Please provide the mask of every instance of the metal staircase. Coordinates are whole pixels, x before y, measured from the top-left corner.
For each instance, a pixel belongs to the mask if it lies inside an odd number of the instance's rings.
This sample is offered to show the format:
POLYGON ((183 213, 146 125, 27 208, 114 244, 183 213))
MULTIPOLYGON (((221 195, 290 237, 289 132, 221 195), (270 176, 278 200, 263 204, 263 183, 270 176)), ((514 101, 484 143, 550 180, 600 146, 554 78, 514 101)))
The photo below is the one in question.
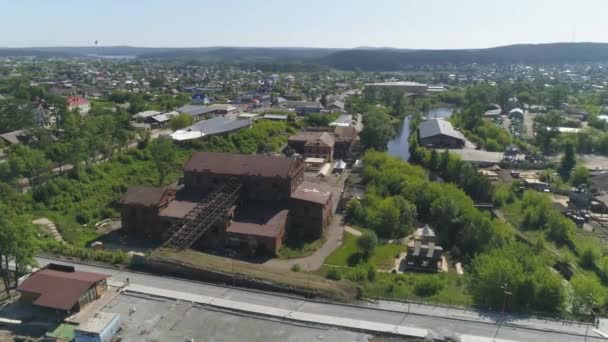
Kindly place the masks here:
POLYGON ((217 222, 224 218, 231 206, 235 204, 238 199, 242 185, 236 178, 232 178, 222 185, 216 190, 207 196, 193 209, 182 219, 181 219, 170 228, 169 239, 164 243, 163 247, 182 249, 186 249, 190 247, 217 222))

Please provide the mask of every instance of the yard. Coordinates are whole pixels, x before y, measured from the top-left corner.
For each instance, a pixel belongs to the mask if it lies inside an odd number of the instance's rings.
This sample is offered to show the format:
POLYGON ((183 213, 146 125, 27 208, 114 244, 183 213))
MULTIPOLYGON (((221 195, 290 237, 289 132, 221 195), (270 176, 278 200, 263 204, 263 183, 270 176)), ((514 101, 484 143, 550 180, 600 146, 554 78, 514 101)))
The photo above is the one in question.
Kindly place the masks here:
MULTIPOLYGON (((362 257, 357 248, 357 236, 347 232, 345 232, 342 245, 329 256, 325 261, 326 265, 345 267, 353 267, 363 262, 362 257)), ((376 249, 375 254, 367 261, 378 269, 383 270, 390 270, 394 268, 395 260, 401 252, 405 252, 407 248, 407 245, 387 244, 380 244, 376 249)))

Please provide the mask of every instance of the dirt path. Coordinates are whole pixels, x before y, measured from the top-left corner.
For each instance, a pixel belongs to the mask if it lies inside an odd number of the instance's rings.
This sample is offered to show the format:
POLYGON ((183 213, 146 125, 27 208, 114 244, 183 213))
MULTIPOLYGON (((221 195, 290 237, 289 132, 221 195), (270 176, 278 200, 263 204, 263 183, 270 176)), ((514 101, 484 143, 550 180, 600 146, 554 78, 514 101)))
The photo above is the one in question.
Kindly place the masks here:
POLYGON ((286 260, 276 259, 272 259, 263 264, 276 269, 290 270, 294 264, 299 264, 303 271, 314 271, 318 269, 323 265, 326 258, 342 244, 343 234, 344 233, 343 216, 339 214, 335 214, 328 229, 325 242, 322 246, 311 255, 306 257, 286 260))

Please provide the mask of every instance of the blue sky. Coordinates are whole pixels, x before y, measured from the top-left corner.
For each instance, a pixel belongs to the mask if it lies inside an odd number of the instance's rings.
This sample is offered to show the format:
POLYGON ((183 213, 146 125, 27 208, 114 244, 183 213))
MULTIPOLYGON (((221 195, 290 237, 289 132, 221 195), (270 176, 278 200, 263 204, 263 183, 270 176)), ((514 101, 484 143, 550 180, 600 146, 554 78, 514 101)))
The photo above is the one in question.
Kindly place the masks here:
POLYGON ((518 43, 531 43, 583 41, 608 42, 608 0, 329 0, 170 0, 0 0, 0 47, 58 46, 87 46, 98 40, 101 45, 161 46, 166 47, 221 46, 287 46, 348 48, 362 46, 410 48, 478 48, 518 43))

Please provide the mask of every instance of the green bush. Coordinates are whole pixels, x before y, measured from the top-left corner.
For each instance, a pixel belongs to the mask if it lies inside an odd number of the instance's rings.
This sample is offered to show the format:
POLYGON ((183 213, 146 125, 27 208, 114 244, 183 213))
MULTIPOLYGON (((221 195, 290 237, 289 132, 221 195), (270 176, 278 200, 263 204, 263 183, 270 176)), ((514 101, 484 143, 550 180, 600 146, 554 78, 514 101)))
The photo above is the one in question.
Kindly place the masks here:
POLYGON ((301 270, 301 266, 299 264, 295 264, 291 267, 291 271, 296 272, 300 272, 301 270))
POLYGON ((444 285, 441 280, 437 277, 427 277, 418 281, 415 286, 414 289, 415 294, 421 297, 429 297, 435 295, 443 289, 444 285))
POLYGON ((367 280, 370 282, 374 282, 376 279, 376 270, 374 266, 370 265, 369 264, 367 271, 367 280))
POLYGON ((326 274, 326 278, 331 280, 335 280, 337 281, 342 279, 342 274, 339 269, 335 268, 332 268, 328 270, 326 274))

